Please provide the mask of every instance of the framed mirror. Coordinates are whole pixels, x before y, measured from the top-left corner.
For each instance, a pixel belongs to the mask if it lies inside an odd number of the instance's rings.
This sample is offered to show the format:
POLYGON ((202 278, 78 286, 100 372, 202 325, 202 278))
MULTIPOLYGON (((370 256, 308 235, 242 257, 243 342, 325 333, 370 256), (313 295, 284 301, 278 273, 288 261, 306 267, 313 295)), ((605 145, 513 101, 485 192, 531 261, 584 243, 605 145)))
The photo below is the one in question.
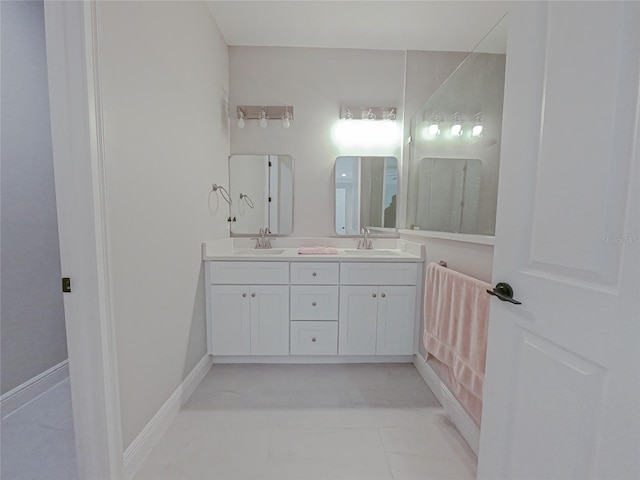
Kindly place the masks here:
POLYGON ((229 160, 229 188, 232 201, 230 208, 230 217, 236 220, 231 222, 231 233, 239 235, 256 235, 261 228, 269 228, 272 234, 281 235, 287 235, 292 232, 293 222, 293 158, 288 155, 264 154, 262 155, 232 155, 229 160))
POLYGON ((396 198, 398 191, 398 163, 396 157, 346 156, 336 158, 335 169, 335 225, 336 233, 340 235, 356 235, 360 233, 361 228, 366 227, 377 233, 396 233, 396 215, 397 205, 396 198))

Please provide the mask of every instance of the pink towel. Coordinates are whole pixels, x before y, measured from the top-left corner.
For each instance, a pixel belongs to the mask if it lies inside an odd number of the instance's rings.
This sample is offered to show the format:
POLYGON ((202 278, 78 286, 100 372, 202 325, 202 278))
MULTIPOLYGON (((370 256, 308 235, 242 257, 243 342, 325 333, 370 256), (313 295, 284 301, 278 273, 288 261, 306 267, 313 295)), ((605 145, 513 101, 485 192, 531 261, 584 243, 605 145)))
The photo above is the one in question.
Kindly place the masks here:
POLYGON ((324 255, 331 254, 329 255, 338 254, 337 249, 333 247, 328 247, 317 246, 313 247, 300 247, 298 250, 298 254, 307 255, 324 255))
POLYGON ((454 380, 470 395, 481 401, 486 358, 489 310, 489 296, 485 291, 492 288, 489 284, 431 262, 427 268, 427 275, 424 308, 425 320, 424 341, 427 352, 452 369, 454 380))

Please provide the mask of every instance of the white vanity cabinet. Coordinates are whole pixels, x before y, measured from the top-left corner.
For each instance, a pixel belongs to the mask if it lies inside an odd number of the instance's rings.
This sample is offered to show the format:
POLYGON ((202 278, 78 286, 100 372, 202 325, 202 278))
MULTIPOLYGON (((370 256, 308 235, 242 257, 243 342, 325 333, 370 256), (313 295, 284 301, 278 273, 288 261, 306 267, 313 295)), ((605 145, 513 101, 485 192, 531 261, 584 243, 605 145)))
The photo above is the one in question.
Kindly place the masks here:
POLYGON ((340 278, 339 341, 339 355, 413 355, 414 341, 416 297, 416 289, 418 269, 415 263, 350 263, 342 266, 340 278))
POLYGON ((307 356, 302 362, 343 361, 397 361, 413 355, 416 324, 417 286, 421 285, 422 263, 420 259, 409 261, 335 259, 305 260, 292 255, 288 260, 234 259, 212 259, 206 261, 208 352, 222 362, 247 362, 254 356, 256 362, 296 362, 294 356, 307 356), (343 356, 342 360, 327 359, 328 356, 338 357, 343 356))
POLYGON ((209 352, 215 355, 289 355, 289 275, 287 262, 210 262, 208 272, 209 303, 208 324, 209 352))

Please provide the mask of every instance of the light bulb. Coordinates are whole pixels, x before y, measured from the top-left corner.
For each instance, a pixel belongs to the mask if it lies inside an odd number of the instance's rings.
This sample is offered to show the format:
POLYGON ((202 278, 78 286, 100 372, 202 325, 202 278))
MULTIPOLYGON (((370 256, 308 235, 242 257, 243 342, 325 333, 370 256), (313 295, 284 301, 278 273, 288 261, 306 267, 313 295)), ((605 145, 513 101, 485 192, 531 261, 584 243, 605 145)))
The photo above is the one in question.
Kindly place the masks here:
POLYGON ((243 117, 240 117, 238 120, 237 124, 238 128, 243 129, 245 126, 245 122, 243 117))
POLYGON ((481 113, 477 113, 475 116, 475 122, 473 127, 472 128, 471 136, 474 137, 481 137, 483 132, 483 129, 481 113))
POLYGON ((439 125, 437 123, 433 123, 428 126, 428 135, 431 136, 435 136, 439 135, 440 131, 439 125))
POLYGON ((286 129, 290 127, 291 125, 291 114, 287 111, 289 110, 285 110, 283 117, 282 123, 284 128, 286 129))
POLYGON ((259 124, 261 128, 267 128, 268 124, 267 119, 267 115, 265 110, 263 109, 260 114, 259 119, 259 124))
POLYGON ((461 136, 463 133, 462 122, 462 118, 459 112, 456 112, 453 117, 453 119, 450 131, 452 136, 455 137, 461 136))

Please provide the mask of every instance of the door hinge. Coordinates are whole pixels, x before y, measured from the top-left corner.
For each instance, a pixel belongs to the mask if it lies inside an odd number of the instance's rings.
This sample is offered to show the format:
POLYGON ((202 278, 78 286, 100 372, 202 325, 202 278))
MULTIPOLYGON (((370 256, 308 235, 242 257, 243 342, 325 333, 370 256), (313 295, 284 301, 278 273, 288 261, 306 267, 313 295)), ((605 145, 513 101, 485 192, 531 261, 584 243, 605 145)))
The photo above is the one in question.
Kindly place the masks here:
POLYGON ((68 277, 64 277, 60 280, 62 280, 62 292, 65 293, 70 293, 71 291, 71 279, 68 277))

